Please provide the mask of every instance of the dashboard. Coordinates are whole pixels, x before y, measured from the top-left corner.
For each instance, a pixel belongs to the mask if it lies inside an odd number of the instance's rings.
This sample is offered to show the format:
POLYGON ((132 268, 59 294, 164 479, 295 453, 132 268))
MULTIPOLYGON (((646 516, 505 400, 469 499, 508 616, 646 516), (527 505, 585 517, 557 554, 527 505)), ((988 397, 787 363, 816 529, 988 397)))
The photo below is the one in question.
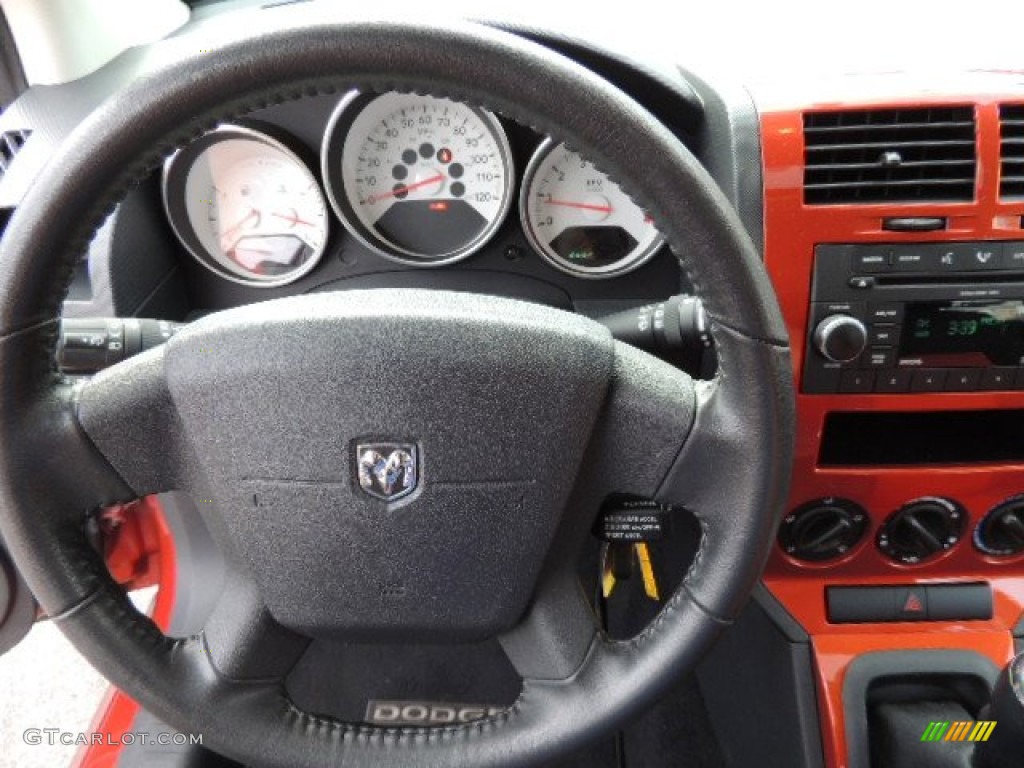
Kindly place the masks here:
MULTIPOLYGON (((863 735, 844 701, 848 674, 860 657, 903 650, 969 650, 1001 668, 1024 638, 1024 394, 1024 87, 1017 72, 977 73, 951 87, 890 74, 736 86, 675 69, 668 78, 632 61, 554 37, 545 42, 586 64, 645 103, 689 147, 717 181, 762 252, 790 333, 799 425, 789 507, 764 575, 765 598, 784 613, 793 643, 807 645, 825 765, 859 767, 853 744, 863 735), (845 590, 866 588, 864 608, 845 613, 845 590)), ((412 94, 351 92, 269 107, 209 131, 142 180, 96 237, 65 306, 66 316, 143 316, 183 322, 203 313, 280 296, 362 287, 434 287, 510 296, 600 317, 692 291, 650 219, 602 172, 557 139, 470 105, 412 94)), ((0 228, 49 151, 100 98, 145 65, 130 57, 78 83, 31 91, 0 117, 0 133, 17 149, 0 180, 0 228)))

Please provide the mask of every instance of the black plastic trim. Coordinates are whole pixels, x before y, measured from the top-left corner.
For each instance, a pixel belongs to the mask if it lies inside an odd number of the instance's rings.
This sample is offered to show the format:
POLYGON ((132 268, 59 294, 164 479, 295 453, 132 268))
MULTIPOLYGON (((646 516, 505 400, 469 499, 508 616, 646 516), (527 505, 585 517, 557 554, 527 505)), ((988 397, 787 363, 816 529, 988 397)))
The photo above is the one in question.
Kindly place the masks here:
POLYGON ((801 624, 789 613, 785 607, 763 583, 759 581, 752 594, 752 598, 785 636, 790 643, 810 643, 810 637, 801 624))
POLYGON ((763 187, 759 115, 750 92, 740 85, 732 82, 707 81, 680 66, 679 71, 701 99, 704 109, 704 119, 695 130, 692 149, 735 208, 746 230, 761 254, 764 248, 763 187))
POLYGON ((824 760, 811 648, 803 631, 762 585, 758 585, 750 602, 697 669, 697 678, 716 737, 729 765, 768 768, 822 768, 824 760), (791 641, 789 634, 804 636, 802 641, 791 641))

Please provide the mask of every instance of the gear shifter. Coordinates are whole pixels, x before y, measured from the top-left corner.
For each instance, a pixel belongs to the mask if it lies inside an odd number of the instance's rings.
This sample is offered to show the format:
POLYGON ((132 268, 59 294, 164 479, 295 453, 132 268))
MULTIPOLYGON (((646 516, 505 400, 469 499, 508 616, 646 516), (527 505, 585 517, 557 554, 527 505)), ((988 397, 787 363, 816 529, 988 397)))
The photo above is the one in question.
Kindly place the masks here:
POLYGON ((977 744, 972 763, 973 768, 1003 768, 1020 765, 1024 762, 1024 652, 1013 659, 1001 673, 994 688, 991 701, 978 718, 997 722, 988 741, 977 744))

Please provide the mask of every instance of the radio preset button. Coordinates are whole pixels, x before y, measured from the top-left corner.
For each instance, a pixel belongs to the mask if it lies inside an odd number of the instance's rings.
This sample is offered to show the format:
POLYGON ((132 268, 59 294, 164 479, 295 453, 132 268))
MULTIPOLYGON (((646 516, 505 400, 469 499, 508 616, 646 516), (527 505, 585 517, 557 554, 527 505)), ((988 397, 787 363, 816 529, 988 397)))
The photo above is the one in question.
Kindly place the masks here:
POLYGON ((946 370, 928 369, 920 369, 913 372, 911 383, 911 392, 941 392, 944 388, 946 374, 946 370))
POLYGON ((978 387, 982 390, 1010 390, 1014 389, 1014 383, 1017 372, 1017 368, 1007 367, 992 367, 984 370, 978 387))
POLYGON ((875 374, 871 371, 849 369, 842 372, 840 379, 840 386, 839 391, 842 393, 871 393, 873 390, 875 374))
POLYGON ((977 391, 981 377, 981 370, 973 369, 956 369, 948 372, 945 383, 945 390, 951 392, 962 392, 977 391))
POLYGON ((875 392, 888 394, 895 393, 905 393, 909 391, 911 381, 912 371, 905 369, 890 371, 881 371, 877 373, 875 388, 875 392))

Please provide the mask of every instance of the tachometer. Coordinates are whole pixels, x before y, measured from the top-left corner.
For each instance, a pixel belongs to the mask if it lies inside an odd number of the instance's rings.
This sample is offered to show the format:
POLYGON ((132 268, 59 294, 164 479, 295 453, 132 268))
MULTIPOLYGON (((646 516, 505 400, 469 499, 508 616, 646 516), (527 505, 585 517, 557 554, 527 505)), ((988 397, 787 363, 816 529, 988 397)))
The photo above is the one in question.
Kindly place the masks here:
POLYGON ((573 150, 548 138, 539 147, 530 162, 523 182, 520 211, 523 227, 532 245, 554 267, 577 276, 595 278, 611 277, 637 268, 657 252, 664 242, 649 216, 630 199, 616 183, 573 150))
POLYGON ((315 178, 304 163, 281 142, 265 134, 242 126, 222 125, 193 142, 169 159, 164 169, 164 201, 170 224, 181 241, 200 263, 225 278, 250 285, 273 286, 290 283, 312 270, 324 252, 328 233, 327 206, 315 178))
POLYGON ((507 138, 500 124, 490 112, 446 99, 406 93, 364 94, 352 92, 342 100, 331 119, 323 149, 323 172, 330 202, 348 230, 364 244, 384 256, 408 263, 433 266, 453 262, 470 255, 486 243, 503 221, 511 202, 514 170, 507 138))

